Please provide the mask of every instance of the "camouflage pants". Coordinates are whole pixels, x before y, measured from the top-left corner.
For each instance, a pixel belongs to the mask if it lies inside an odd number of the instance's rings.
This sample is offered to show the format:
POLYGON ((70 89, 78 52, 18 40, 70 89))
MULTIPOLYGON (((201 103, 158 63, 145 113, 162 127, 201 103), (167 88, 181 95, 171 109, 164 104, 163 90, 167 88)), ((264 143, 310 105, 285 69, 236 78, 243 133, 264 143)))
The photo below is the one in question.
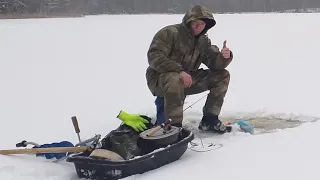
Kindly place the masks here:
POLYGON ((159 76, 157 84, 154 91, 156 96, 164 97, 164 109, 165 119, 171 119, 173 124, 176 123, 182 123, 183 119, 183 109, 184 101, 187 95, 191 95, 204 92, 208 90, 210 91, 207 97, 206 102, 203 108, 203 114, 212 114, 219 115, 224 101, 224 98, 228 89, 230 79, 230 75, 228 71, 224 69, 215 71, 199 69, 199 70, 195 72, 190 74, 192 77, 192 86, 189 88, 184 88, 184 84, 182 79, 179 73, 174 72, 164 73, 159 76))

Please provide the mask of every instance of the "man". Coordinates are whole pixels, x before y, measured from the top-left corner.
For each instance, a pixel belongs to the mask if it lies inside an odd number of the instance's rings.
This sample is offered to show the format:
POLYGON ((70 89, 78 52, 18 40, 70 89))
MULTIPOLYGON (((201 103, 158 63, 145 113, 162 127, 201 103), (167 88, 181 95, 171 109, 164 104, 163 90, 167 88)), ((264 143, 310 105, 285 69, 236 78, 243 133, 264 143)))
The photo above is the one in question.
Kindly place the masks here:
POLYGON ((147 54, 149 66, 146 71, 147 85, 153 95, 157 97, 156 101, 157 109, 158 123, 167 119, 171 119, 173 125, 182 126, 183 116, 183 106, 186 96, 203 92, 209 90, 209 92, 203 111, 203 116, 198 129, 219 133, 223 133, 231 131, 231 127, 225 127, 218 117, 220 113, 228 87, 230 78, 229 72, 225 69, 230 63, 233 57, 232 53, 226 46, 226 40, 221 53, 216 45, 211 45, 210 39, 205 35, 216 23, 211 11, 206 7, 200 5, 196 5, 187 12, 183 18, 182 23, 167 26, 158 31, 152 40, 147 54), (209 68, 208 70, 198 69, 202 62, 209 68), (160 116, 164 112, 164 119, 160 116))

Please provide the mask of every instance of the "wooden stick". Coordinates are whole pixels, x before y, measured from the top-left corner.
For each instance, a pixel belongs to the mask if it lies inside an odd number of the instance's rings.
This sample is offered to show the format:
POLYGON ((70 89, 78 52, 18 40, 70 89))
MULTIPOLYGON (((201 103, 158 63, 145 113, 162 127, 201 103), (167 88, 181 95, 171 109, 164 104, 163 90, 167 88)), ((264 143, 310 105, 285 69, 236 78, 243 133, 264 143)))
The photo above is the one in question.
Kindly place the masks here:
POLYGON ((156 126, 158 127, 155 127, 152 129, 150 131, 147 135, 147 137, 150 137, 151 136, 162 128, 161 126, 156 126))
POLYGON ((80 134, 79 135, 80 131, 80 130, 76 116, 72 116, 71 118, 74 126, 75 132, 76 132, 78 137, 79 143, 81 143, 80 134))
POLYGON ((4 150, 0 150, 0 154, 4 155, 15 154, 29 154, 46 153, 56 153, 73 152, 83 152, 89 149, 91 147, 85 146, 83 147, 61 147, 45 148, 41 148, 23 149, 16 149, 4 150))
POLYGON ((170 119, 169 119, 163 123, 162 124, 157 126, 150 130, 150 132, 145 136, 150 137, 151 136, 162 128, 165 128, 166 125, 170 124, 172 120, 170 119))

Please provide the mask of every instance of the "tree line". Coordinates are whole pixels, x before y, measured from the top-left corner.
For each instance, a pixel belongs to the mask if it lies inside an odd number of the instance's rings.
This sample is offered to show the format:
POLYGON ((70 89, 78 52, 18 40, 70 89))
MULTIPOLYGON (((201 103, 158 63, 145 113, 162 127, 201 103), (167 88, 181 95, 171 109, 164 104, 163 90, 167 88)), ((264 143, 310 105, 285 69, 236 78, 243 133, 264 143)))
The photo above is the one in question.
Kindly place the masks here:
POLYGON ((0 14, 49 14, 80 14, 84 15, 101 14, 138 14, 161 13, 183 14, 191 7, 196 4, 201 4, 206 6, 213 10, 214 13, 230 13, 253 12, 284 12, 289 10, 293 10, 293 12, 299 12, 302 10, 316 8, 320 8, 320 0, 0 0, 0 14))

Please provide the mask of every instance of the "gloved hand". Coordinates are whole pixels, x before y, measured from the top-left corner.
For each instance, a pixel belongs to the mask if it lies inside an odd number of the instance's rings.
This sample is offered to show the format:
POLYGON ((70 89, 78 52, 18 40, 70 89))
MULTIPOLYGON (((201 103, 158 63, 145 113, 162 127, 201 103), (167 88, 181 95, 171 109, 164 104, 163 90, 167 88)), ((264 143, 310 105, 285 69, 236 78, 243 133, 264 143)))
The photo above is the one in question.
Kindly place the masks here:
POLYGON ((133 128, 137 132, 146 130, 147 128, 145 124, 150 122, 148 121, 139 115, 131 114, 128 113, 121 110, 117 117, 119 119, 125 123, 127 125, 133 128))

